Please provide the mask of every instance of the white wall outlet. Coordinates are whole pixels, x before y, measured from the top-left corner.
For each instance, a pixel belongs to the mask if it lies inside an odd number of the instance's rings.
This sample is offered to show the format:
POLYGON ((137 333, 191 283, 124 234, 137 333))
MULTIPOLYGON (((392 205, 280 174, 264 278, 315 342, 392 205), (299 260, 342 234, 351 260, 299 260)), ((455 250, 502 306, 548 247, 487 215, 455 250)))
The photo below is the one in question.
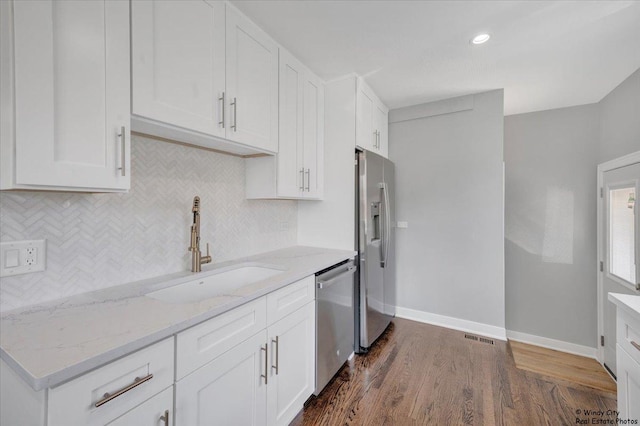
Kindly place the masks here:
POLYGON ((30 240, 28 241, 4 242, 0 243, 0 277, 5 277, 41 271, 44 271, 46 266, 46 240, 30 240))
POLYGON ((404 221, 401 221, 397 222, 397 228, 408 228, 408 222, 404 221))

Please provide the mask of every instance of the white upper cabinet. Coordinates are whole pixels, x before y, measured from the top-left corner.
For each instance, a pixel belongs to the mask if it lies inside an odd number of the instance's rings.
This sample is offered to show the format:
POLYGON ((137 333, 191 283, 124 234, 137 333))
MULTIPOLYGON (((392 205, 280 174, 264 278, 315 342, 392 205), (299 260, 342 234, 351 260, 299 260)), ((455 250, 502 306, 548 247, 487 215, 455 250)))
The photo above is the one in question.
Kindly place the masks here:
POLYGON ((132 1, 132 113, 136 116, 147 118, 213 136, 225 137, 223 106, 225 90, 225 4, 221 2, 209 2, 201 0, 185 1, 132 1))
POLYGON ((324 149, 324 83, 286 50, 280 48, 279 67, 279 150, 276 157, 247 158, 246 176, 246 198, 321 199, 323 195, 324 149))
POLYGON ((132 0, 132 81, 133 131, 241 155, 278 152, 278 46, 270 37, 232 6, 220 1, 196 0, 152 1, 132 0))
POLYGON ((303 158, 304 178, 303 198, 320 199, 323 197, 324 168, 324 85, 322 81, 310 72, 306 72, 304 80, 303 119, 303 158))
POLYGON ((2 1, 2 170, 1 189, 39 189, 106 192, 127 190, 130 186, 130 89, 129 2, 97 1, 17 1, 12 3, 2 1))
POLYGON ((281 197, 289 197, 294 198, 301 197, 304 189, 303 185, 304 173, 303 138, 304 112, 303 107, 304 103, 305 73, 303 65, 287 52, 283 50, 280 53, 279 122, 280 133, 279 138, 279 153, 276 160, 277 164, 277 195, 281 197))
POLYGON ((388 109, 379 99, 367 84, 359 77, 357 81, 356 106, 356 145, 364 149, 375 152, 386 157, 388 156, 388 109))
POLYGON ((228 118, 227 137, 231 140, 273 152, 278 152, 278 47, 272 39, 251 21, 227 4, 226 23, 226 75, 228 118))

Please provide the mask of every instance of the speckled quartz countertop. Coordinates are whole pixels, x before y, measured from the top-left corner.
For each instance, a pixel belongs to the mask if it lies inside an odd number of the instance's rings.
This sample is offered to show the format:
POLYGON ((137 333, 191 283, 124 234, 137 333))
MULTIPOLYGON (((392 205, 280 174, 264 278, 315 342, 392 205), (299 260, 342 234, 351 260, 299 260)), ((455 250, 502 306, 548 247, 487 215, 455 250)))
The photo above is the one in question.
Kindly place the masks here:
POLYGON ((350 251, 297 246, 204 267, 201 273, 182 272, 117 286, 3 313, 0 319, 0 357, 36 390, 52 387, 65 381, 234 308, 354 256, 356 252, 350 251), (282 269, 282 273, 243 287, 231 293, 191 303, 167 303, 145 296, 147 293, 205 276, 223 268, 246 262, 282 269))
POLYGON ((615 303, 619 309, 622 309, 629 313, 632 316, 640 320, 640 295, 631 295, 616 293, 609 293, 608 298, 611 302, 615 303))

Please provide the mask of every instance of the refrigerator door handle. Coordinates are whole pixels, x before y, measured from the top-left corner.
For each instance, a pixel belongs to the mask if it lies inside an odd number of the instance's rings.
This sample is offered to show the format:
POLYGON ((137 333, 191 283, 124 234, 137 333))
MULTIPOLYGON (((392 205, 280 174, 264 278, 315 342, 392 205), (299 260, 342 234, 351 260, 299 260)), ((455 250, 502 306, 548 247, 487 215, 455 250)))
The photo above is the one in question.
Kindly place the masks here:
POLYGON ((391 231, 390 212, 388 189, 387 185, 384 182, 379 185, 382 190, 384 203, 384 230, 382 233, 383 237, 381 243, 381 258, 380 265, 383 269, 386 266, 388 255, 390 235, 391 231))

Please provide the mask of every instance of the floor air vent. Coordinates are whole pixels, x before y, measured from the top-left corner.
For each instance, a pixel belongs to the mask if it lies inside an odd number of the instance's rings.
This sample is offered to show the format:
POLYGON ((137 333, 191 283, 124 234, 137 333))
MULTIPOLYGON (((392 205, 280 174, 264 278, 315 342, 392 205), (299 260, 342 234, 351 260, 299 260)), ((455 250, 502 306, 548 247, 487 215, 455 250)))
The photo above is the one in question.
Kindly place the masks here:
POLYGON ((478 341, 482 343, 490 344, 492 345, 494 344, 494 340, 490 339, 487 338, 465 333, 464 337, 471 340, 478 341))

